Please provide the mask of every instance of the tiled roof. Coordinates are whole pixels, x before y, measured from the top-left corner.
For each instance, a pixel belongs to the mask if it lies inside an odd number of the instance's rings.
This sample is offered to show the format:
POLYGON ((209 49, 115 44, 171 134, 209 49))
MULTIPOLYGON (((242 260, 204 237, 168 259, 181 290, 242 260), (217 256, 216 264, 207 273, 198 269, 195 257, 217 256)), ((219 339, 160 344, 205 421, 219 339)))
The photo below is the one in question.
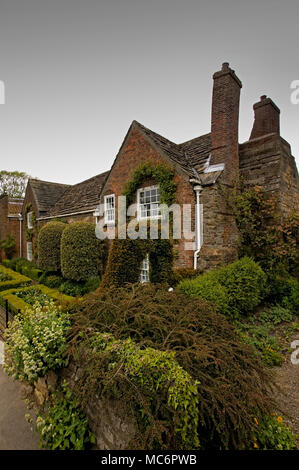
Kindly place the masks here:
POLYGON ((89 211, 91 212, 95 210, 99 203, 100 199, 100 193, 103 185, 109 172, 105 172, 103 173, 77 184, 69 187, 55 204, 55 206, 50 209, 46 216, 61 216, 81 212, 89 211))
POLYGON ((29 183, 33 192, 38 209, 40 213, 44 213, 48 211, 52 207, 53 207, 57 200, 59 199, 69 186, 69 185, 62 184, 44 181, 39 180, 35 179, 30 179, 29 183))
POLYGON ((182 170, 190 176, 194 176, 194 169, 199 173, 203 171, 207 163, 211 149, 211 137, 209 133, 181 144, 175 144, 164 137, 150 130, 136 121, 134 121, 135 126, 149 138, 153 141, 156 146, 160 148, 163 153, 172 161, 180 166, 182 170))

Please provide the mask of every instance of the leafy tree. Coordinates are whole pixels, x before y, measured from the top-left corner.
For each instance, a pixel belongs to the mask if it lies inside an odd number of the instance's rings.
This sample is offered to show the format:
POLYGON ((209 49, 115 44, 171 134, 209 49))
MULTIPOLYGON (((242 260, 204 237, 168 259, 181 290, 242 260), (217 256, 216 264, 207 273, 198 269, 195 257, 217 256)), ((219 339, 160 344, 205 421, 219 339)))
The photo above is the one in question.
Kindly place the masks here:
POLYGON ((6 193, 10 197, 20 198, 24 196, 27 183, 29 177, 30 176, 23 172, 13 171, 0 170, 0 195, 6 193))

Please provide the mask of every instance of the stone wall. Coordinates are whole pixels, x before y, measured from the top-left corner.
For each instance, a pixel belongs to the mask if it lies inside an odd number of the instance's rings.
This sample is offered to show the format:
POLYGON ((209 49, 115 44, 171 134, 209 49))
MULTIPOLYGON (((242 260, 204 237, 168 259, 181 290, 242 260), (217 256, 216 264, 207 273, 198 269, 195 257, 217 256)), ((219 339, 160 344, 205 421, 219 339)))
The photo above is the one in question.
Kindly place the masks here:
POLYGON ((240 174, 246 186, 249 187, 260 186, 265 191, 277 196, 280 211, 284 218, 293 212, 298 213, 299 205, 299 182, 298 173, 294 158, 291 154, 291 150, 289 144, 277 134, 269 134, 269 135, 254 139, 240 145, 240 174))
MULTIPOLYGON (((134 419, 126 414, 124 412, 120 402, 111 400, 101 400, 95 395, 84 410, 83 410, 88 420, 90 428, 96 438, 96 444, 95 449, 104 450, 119 450, 127 448, 135 434, 134 419)), ((41 407, 49 397, 52 392, 66 380, 70 389, 74 389, 77 380, 80 375, 81 370, 79 364, 73 362, 68 367, 63 369, 56 374, 52 371, 43 378, 38 379, 33 388, 25 385, 24 390, 27 397, 33 397, 37 409, 41 407)))

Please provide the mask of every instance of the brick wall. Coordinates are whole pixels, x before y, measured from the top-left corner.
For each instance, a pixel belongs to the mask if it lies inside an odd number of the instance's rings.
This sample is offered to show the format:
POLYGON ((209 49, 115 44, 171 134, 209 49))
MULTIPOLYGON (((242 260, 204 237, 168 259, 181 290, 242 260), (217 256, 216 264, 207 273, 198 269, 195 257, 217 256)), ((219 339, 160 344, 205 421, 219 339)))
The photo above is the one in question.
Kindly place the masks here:
MULTIPOLYGON (((6 195, 3 195, 0 199, 0 240, 2 240, 9 235, 13 236, 16 242, 16 251, 13 257, 18 257, 20 252, 20 228, 19 215, 22 211, 22 201, 18 199, 10 198, 6 195)), ((0 256, 5 259, 5 254, 3 250, 1 250, 0 256)))

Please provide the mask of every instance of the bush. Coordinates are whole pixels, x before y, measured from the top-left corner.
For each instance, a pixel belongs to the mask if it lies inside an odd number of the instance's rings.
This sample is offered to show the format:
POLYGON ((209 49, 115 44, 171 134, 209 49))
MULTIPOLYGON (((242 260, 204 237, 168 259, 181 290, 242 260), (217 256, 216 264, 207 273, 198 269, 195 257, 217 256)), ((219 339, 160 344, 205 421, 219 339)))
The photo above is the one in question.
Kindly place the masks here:
MULTIPOLYGON (((269 388, 271 383, 270 375, 250 346, 243 344, 231 324, 224 316, 214 313, 211 304, 199 299, 193 299, 177 292, 169 292, 160 286, 149 284, 138 284, 125 288, 115 288, 89 294, 72 306, 71 313, 73 324, 71 335, 70 352, 77 356, 79 343, 87 341, 97 332, 111 334, 117 340, 126 340, 130 337, 142 351, 147 348, 168 352, 175 352, 175 360, 195 380, 200 382, 198 389, 198 409, 199 413, 198 436, 203 449, 234 449, 249 448, 251 444, 254 417, 258 409, 263 413, 273 409, 269 388)), ((96 394, 99 386, 98 373, 102 377, 103 367, 97 368, 96 357, 91 358, 84 372, 84 387, 81 383, 76 393, 83 406, 88 406, 90 394, 96 394)), ((148 446, 147 438, 155 425, 160 423, 159 407, 152 409, 153 419, 148 422, 146 433, 142 427, 140 438, 144 449, 148 446)), ((127 381, 127 391, 121 390, 121 400, 128 413, 137 393, 127 381)), ((162 397, 159 393, 156 397, 156 404, 160 403, 162 397)), ((118 394, 118 388, 114 386, 114 392, 118 394)))
POLYGON ((36 381, 38 377, 42 377, 50 370, 55 370, 67 364, 65 355, 66 349, 66 334, 70 325, 68 314, 64 313, 53 303, 49 302, 43 307, 38 304, 24 311, 21 315, 17 315, 6 331, 5 336, 6 343, 5 348, 5 358, 4 369, 7 374, 15 379, 24 380, 32 383, 36 381))
POLYGON ((62 393, 53 395, 50 400, 46 404, 46 410, 39 412, 36 422, 37 424, 37 430, 40 434, 40 447, 52 450, 83 450, 89 447, 96 442, 94 437, 89 428, 87 420, 80 409, 79 404, 73 399, 71 391, 64 385, 62 393))
POLYGON ((84 222, 76 222, 68 225, 63 232, 61 242, 61 268, 63 276, 67 279, 78 281, 88 280, 90 277, 97 276, 103 272, 105 257, 105 242, 97 239, 95 233, 95 224, 84 222))
MULTIPOLYGON (((18 297, 17 293, 22 292, 24 297, 25 293, 27 293, 29 299, 34 298, 30 291, 38 291, 46 296, 52 300, 64 306, 67 306, 74 301, 74 298, 61 293, 55 290, 40 284, 36 285, 19 288, 15 288, 4 291, 0 293, 0 305, 5 306, 5 300, 8 300, 10 310, 14 313, 18 313, 19 309, 22 313, 23 312, 30 307, 30 303, 28 303, 22 298, 18 297)), ((42 295, 41 298, 45 298, 42 295)))
POLYGON ((108 288, 112 286, 125 286, 126 284, 139 282, 140 278, 140 273, 142 260, 148 255, 150 264, 149 277, 151 283, 160 283, 164 282, 169 284, 173 284, 173 274, 172 270, 173 256, 172 244, 170 240, 164 239, 150 240, 152 239, 128 239, 117 239, 113 240, 109 253, 106 270, 100 285, 101 289, 108 288))
POLYGON ((181 281, 185 279, 191 279, 199 276, 200 274, 200 272, 199 271, 192 268, 178 268, 173 270, 173 281, 174 285, 178 284, 181 281))
POLYGON ((34 280, 38 281, 41 276, 43 272, 32 262, 23 258, 17 258, 11 265, 14 270, 29 277, 34 280))
POLYGON ((85 284, 82 280, 82 282, 78 282, 70 280, 64 280, 60 286, 59 291, 67 295, 74 296, 72 297, 82 296, 86 293, 85 290, 85 284))
POLYGON ((179 290, 183 292, 190 297, 201 298, 207 301, 212 302, 216 310, 216 312, 224 315, 232 319, 237 316, 237 311, 230 306, 229 299, 229 294, 227 289, 218 282, 217 278, 213 272, 208 272, 194 279, 186 279, 180 282, 178 286, 179 290))
POLYGON ((41 276, 40 281, 40 282, 48 287, 55 289, 59 289, 64 280, 63 279, 62 277, 56 274, 53 274, 45 273, 41 276))
POLYGON ((59 290, 63 293, 67 295, 75 297, 80 296, 82 296, 95 290, 99 287, 100 281, 100 277, 92 277, 85 282, 86 281, 77 282, 78 281, 64 280, 61 284, 59 290))
POLYGON ((248 314, 257 306, 258 306, 265 295, 266 280, 266 276, 260 266, 250 258, 245 257, 237 261, 221 268, 214 272, 219 283, 227 288, 230 306, 241 314, 248 314))
POLYGON ((30 284, 31 284, 32 280, 27 277, 15 272, 10 269, 0 265, 0 272, 4 275, 9 277, 11 279, 1 281, 0 284, 0 292, 5 291, 9 289, 16 288, 30 284))
POLYGON ((62 222, 53 221, 48 223, 41 228, 39 232, 38 239, 38 261, 39 267, 43 270, 56 272, 60 270, 60 250, 62 233, 66 227, 66 224, 62 222))
POLYGON ((218 313, 221 313, 231 318, 236 318, 238 314, 247 314, 253 310, 261 301, 265 293, 265 289, 266 277, 259 265, 249 258, 244 258, 231 264, 210 272, 201 275, 194 279, 181 281, 178 286, 179 290, 192 297, 201 297, 214 303, 218 313))
POLYGON ((287 274, 282 275, 278 274, 270 276, 268 279, 269 287, 269 293, 267 299, 268 302, 274 304, 278 304, 285 308, 289 310, 294 314, 299 314, 299 281, 295 278, 287 274))
POLYGON ((5 254, 8 259, 11 259, 13 255, 16 251, 16 243, 15 239, 12 235, 8 235, 5 239, 0 242, 0 245, 3 250, 4 250, 5 254))
POLYGON ((283 419, 281 416, 273 415, 266 415, 259 419, 255 418, 256 429, 255 436, 253 440, 253 448, 263 450, 296 450, 296 441, 295 443, 296 436, 292 432, 290 428, 283 423, 283 419))
MULTIPOLYGON (((98 333, 88 341, 89 352, 85 352, 85 360, 87 364, 97 362, 97 380, 99 387, 97 395, 103 392, 106 397, 110 388, 112 396, 116 388, 121 394, 126 393, 129 382, 135 391, 136 407, 135 411, 142 436, 147 433, 147 424, 153 417, 153 412, 159 400, 159 414, 161 418, 161 423, 157 422, 147 445, 155 447, 158 443, 163 446, 163 436, 167 435, 175 448, 190 449, 200 448, 197 432, 198 418, 198 384, 176 361, 174 352, 159 351, 152 348, 141 348, 130 339, 121 341, 116 339, 110 334, 98 333), (102 374, 98 373, 101 368, 102 374)), ((89 387, 89 380, 88 373, 83 372, 78 384, 81 391, 85 396, 85 387, 89 387)), ((83 358, 80 352, 78 357, 83 358)), ((84 344, 83 349, 88 345, 84 344)), ((87 368, 83 366, 83 371, 87 368)))

